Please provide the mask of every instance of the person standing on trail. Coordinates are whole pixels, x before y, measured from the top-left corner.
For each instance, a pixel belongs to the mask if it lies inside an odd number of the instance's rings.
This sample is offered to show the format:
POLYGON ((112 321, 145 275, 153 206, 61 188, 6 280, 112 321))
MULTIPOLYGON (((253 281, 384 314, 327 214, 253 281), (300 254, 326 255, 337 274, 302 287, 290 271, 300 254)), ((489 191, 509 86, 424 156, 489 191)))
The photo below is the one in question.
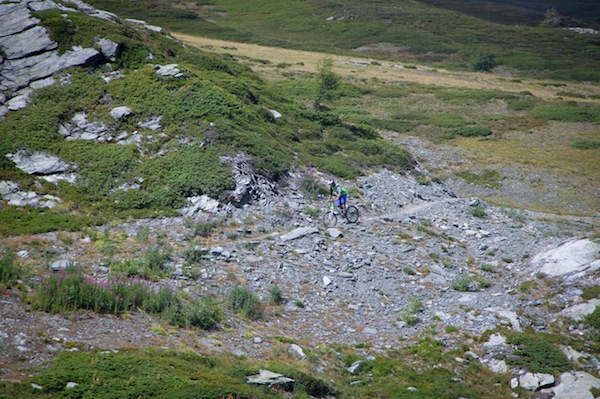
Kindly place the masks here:
POLYGON ((337 184, 333 178, 329 183, 330 193, 328 200, 329 201, 335 198, 335 202, 337 206, 343 210, 346 210, 347 191, 345 187, 344 187, 338 183, 337 184))

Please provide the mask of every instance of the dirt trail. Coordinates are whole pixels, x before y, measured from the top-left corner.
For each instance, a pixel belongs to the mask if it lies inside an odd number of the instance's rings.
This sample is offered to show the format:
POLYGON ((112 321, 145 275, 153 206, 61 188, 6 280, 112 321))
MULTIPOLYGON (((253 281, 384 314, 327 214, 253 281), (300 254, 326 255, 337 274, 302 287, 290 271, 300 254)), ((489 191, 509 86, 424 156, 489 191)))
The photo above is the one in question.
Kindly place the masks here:
MULTIPOLYGON (((411 63, 412 67, 407 69, 401 62, 387 62, 361 57, 338 56, 314 52, 295 50, 205 38, 178 33, 173 33, 174 37, 180 40, 186 45, 202 49, 209 52, 224 54, 225 53, 238 57, 240 62, 250 64, 252 69, 267 79, 282 79, 282 74, 311 73, 317 71, 319 63, 326 58, 333 59, 335 72, 348 78, 352 77, 358 80, 375 78, 388 82, 408 82, 449 87, 476 89, 497 89, 510 92, 520 92, 527 91, 540 98, 548 100, 560 97, 560 92, 578 93, 587 96, 598 92, 596 85, 581 83, 568 83, 568 91, 562 83, 519 78, 515 79, 487 73, 459 72, 437 69, 411 63), (285 68, 277 67, 284 64, 285 68)), ((585 102, 596 102, 600 103, 600 99, 592 99, 586 98, 585 102)))

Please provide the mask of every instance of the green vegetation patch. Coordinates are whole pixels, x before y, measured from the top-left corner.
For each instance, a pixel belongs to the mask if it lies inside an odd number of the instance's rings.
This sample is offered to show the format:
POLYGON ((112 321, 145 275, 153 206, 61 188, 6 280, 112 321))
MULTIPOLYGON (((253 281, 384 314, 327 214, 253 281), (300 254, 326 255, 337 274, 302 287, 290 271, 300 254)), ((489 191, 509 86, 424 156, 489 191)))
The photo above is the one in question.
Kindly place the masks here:
POLYGON ((502 186, 502 182, 504 178, 498 171, 486 169, 480 173, 474 173, 466 171, 464 172, 457 172, 456 176, 461 178, 467 182, 473 184, 480 185, 478 186, 494 189, 498 189, 502 186))
POLYGON ((460 126, 462 127, 457 127, 447 130, 445 134, 444 133, 444 138, 450 139, 454 138, 458 136, 465 137, 484 137, 488 136, 492 134, 492 130, 490 128, 482 126, 460 126))
POLYGON ((192 353, 150 349, 136 352, 64 352, 45 370, 24 382, 4 387, 0 385, 0 397, 16 399, 35 398, 73 398, 92 397, 98 399, 152 397, 195 398, 219 399, 229 397, 249 398, 253 397, 276 398, 283 397, 278 391, 265 389, 247 384, 244 377, 259 371, 238 359, 225 357, 219 359, 202 357, 192 353), (74 382, 78 385, 70 389, 65 388, 68 382, 74 382), (31 383, 41 386, 41 390, 32 388, 31 383))
POLYGON ((74 215, 65 214, 61 212, 44 209, 30 208, 25 208, 21 209, 12 207, 8 207, 0 210, 0 236, 8 236, 29 235, 43 233, 60 230, 61 231, 80 231, 87 227, 102 223, 103 219, 86 216, 74 215))
POLYGON ((579 139, 581 140, 576 140, 571 143, 571 147, 582 150, 592 150, 599 149, 600 147, 600 140, 586 139, 579 139))
POLYGON ((562 121, 563 122, 585 122, 600 123, 600 106, 569 104, 564 105, 541 105, 534 108, 530 111, 531 115, 541 119, 562 121))
POLYGON ((548 373, 555 374, 568 371, 572 368, 571 364, 564 353, 558 348, 557 337, 548 334, 538 333, 516 333, 510 334, 507 338, 507 343, 515 345, 519 348, 515 351, 516 358, 509 360, 509 364, 517 366, 524 367, 531 372, 548 373))

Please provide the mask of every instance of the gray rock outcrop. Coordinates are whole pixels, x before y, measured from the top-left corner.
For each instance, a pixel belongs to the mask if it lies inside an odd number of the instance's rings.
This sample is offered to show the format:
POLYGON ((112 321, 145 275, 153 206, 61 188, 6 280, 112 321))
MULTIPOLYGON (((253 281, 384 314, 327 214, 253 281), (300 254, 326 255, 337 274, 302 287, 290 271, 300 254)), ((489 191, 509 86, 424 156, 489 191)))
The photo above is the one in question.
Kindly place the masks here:
POLYGON ((13 154, 7 154, 7 157, 13 161, 19 169, 28 174, 43 175, 48 175, 75 170, 76 168, 63 161, 59 158, 55 156, 41 152, 35 152, 28 154, 24 151, 19 151, 13 154))
POLYGON ((568 241, 560 246, 538 254, 532 260, 532 264, 536 270, 535 272, 540 272, 552 277, 560 277, 564 279, 573 280, 580 278, 586 274, 600 269, 600 259, 598 259, 600 252, 600 244, 587 239, 582 239, 568 241))
POLYGON ((32 11, 40 11, 52 9, 57 9, 67 12, 82 12, 94 17, 114 22, 120 22, 115 14, 99 10, 79 0, 67 0, 59 3, 49 0, 24 0, 18 3, 0 2, 0 54, 0 118, 8 111, 24 108, 28 101, 28 92, 22 92, 22 89, 29 88, 33 89, 43 87, 51 82, 48 78, 57 72, 73 66, 84 66, 97 65, 105 58, 115 62, 120 50, 118 44, 107 39, 99 38, 95 41, 101 52, 94 48, 83 48, 77 45, 62 54, 58 54, 58 44, 51 39, 47 28, 38 24, 42 21, 30 15, 32 11), (44 84, 35 84, 43 80, 44 84))

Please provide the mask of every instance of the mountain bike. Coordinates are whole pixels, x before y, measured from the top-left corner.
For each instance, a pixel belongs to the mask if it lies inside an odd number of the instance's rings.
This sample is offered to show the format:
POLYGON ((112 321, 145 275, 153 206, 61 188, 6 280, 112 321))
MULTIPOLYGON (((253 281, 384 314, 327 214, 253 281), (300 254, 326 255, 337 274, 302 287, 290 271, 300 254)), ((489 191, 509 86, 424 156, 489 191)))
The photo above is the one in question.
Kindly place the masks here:
POLYGON ((336 206, 334 201, 331 201, 330 209, 325 212, 323 216, 323 222, 326 227, 333 227, 337 224, 338 214, 340 214, 346 219, 348 223, 356 223, 359 218, 359 211, 357 207, 353 205, 348 205, 344 211, 336 206))

